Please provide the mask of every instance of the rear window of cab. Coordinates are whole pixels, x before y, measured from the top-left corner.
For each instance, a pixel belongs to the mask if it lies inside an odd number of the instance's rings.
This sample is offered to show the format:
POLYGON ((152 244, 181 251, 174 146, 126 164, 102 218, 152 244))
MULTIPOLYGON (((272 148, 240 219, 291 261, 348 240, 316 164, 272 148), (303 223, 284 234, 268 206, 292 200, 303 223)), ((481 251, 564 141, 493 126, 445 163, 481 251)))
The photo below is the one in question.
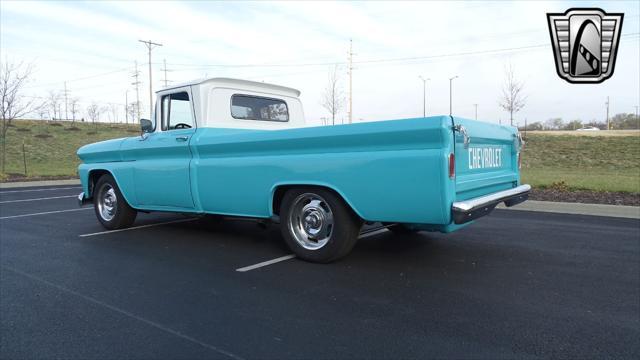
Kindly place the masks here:
POLYGON ((248 95, 235 94, 231 98, 231 114, 234 119, 248 120, 271 121, 284 122, 289 121, 289 117, 288 108, 286 102, 280 99, 271 98, 248 95))

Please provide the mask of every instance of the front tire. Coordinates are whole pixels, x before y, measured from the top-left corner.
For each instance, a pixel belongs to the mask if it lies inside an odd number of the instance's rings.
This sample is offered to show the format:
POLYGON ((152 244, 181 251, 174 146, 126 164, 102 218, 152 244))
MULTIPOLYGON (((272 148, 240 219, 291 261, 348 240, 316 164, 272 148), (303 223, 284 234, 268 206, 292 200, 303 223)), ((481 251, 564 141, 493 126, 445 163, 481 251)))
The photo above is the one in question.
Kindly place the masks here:
POLYGON ((280 209, 281 227, 282 234, 289 248, 300 258, 311 262, 326 263, 334 261, 348 254, 357 241, 362 222, 347 204, 341 198, 331 191, 320 188, 298 188, 287 191, 283 198, 280 209))
POLYGON ((99 178, 94 188, 94 194, 93 198, 94 208, 97 218, 104 227, 110 230, 121 229, 131 226, 135 220, 137 215, 137 211, 129 206, 118 187, 113 177, 109 174, 105 174, 99 178))

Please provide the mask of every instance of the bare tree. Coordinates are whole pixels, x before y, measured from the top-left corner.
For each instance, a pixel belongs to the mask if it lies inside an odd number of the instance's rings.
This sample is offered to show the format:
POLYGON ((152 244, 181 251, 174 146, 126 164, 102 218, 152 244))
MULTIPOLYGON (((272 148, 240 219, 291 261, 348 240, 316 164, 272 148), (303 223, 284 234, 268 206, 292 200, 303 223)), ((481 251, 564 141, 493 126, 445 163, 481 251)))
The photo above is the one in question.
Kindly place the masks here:
POLYGON ((331 117, 331 121, 332 125, 335 125, 335 119, 337 114, 343 109, 345 101, 344 100, 344 94, 340 82, 339 74, 338 70, 338 66, 336 65, 329 74, 327 86, 322 96, 321 105, 330 113, 331 117))
MULTIPOLYGON (((100 109, 100 114, 105 114, 106 116, 106 122, 108 123, 112 121, 111 116, 110 109, 109 105, 103 105, 100 109)), ((105 117, 104 115, 103 118, 105 117)))
POLYGON ((133 103, 128 104, 127 109, 127 113, 129 117, 130 118, 131 118, 133 123, 135 124, 136 122, 136 116, 138 112, 138 107, 136 102, 131 102, 133 103))
POLYGON ((34 98, 24 96, 22 92, 30 77, 33 69, 32 64, 25 64, 21 62, 16 64, 5 61, 3 65, 0 65, 0 97, 1 101, 0 116, 2 123, 0 131, 0 141, 2 144, 2 164, 1 169, 4 174, 5 170, 6 154, 7 133, 12 121, 25 115, 37 111, 40 105, 35 102, 34 98))
POLYGON ((118 107, 115 103, 111 103, 110 105, 109 103, 109 109, 113 117, 112 122, 114 123, 118 122, 118 116, 117 118, 118 112, 118 107))
POLYGON ((88 106, 86 110, 87 116, 93 123, 97 130, 97 126, 96 122, 97 120, 98 122, 101 111, 100 107, 95 103, 92 103, 92 104, 88 106))
POLYGON ((563 118, 551 118, 547 120, 544 123, 545 128, 549 130, 559 130, 563 127, 564 123, 562 119, 563 118))
POLYGON ((39 117, 41 120, 45 120, 47 118, 48 112, 45 106, 41 106, 41 107, 37 109, 37 113, 39 117))
POLYGON ((71 108, 72 120, 72 122, 75 122, 76 118, 76 116, 79 112, 78 103, 79 103, 79 99, 74 97, 69 100, 69 104, 71 108))
POLYGON ((50 90, 48 93, 47 100, 48 105, 52 110, 52 119, 55 120, 57 119, 60 120, 60 108, 61 94, 58 92, 54 90, 50 90))
POLYGON ((523 94, 524 82, 518 81, 515 75, 515 72, 511 64, 510 64, 505 67, 505 82, 502 91, 502 96, 499 102, 500 107, 502 108, 510 114, 510 123, 513 127, 513 120, 514 114, 520 111, 525 106, 526 100, 526 96, 523 94))

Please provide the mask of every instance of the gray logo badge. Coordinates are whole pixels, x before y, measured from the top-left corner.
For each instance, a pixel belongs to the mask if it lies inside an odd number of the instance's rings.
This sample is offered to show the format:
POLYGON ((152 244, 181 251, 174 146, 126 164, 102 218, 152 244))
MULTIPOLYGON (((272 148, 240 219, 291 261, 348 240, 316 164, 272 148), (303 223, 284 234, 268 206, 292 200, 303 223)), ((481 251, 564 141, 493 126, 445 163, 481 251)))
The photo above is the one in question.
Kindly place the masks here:
POLYGON ((600 83, 612 76, 614 70, 617 51, 624 14, 620 13, 607 14, 603 10, 596 8, 572 8, 563 13, 551 13, 547 14, 549 29, 556 65, 557 72, 560 77, 571 83, 600 83))

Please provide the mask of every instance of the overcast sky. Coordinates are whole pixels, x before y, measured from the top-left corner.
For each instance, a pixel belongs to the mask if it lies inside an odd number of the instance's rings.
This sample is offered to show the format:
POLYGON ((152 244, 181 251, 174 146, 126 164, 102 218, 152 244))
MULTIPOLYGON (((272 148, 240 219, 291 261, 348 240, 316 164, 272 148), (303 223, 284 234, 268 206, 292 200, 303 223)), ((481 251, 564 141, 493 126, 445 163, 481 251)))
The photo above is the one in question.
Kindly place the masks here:
MULTIPOLYGON (((37 67, 27 93, 33 96, 45 96, 49 90, 62 90, 66 79, 70 95, 80 99, 83 109, 92 102, 124 104, 127 90, 130 102, 135 96, 132 74, 137 60, 141 74, 140 96, 143 110, 148 109, 148 73, 146 48, 137 39, 150 39, 164 45, 153 50, 153 91, 164 86, 163 62, 166 58, 169 82, 182 82, 197 78, 222 76, 270 82, 300 89, 308 122, 329 116, 319 103, 333 62, 338 64, 345 95, 348 89, 346 62, 350 38, 354 49, 353 101, 355 122, 422 116, 422 82, 418 77, 430 78, 427 87, 427 111, 429 115, 449 113, 449 78, 457 74, 453 89, 454 115, 474 118, 474 104, 478 104, 478 119, 495 122, 506 121, 509 115, 498 107, 505 64, 512 63, 518 77, 525 82, 526 106, 516 117, 520 123, 561 117, 566 121, 579 118, 584 121, 605 119, 605 98, 610 95, 611 113, 633 112, 640 99, 640 1, 569 2, 565 1, 497 2, 293 2, 75 2, 34 2, 1 0, 0 5, 0 44, 2 60, 32 62, 37 67), (600 85, 569 84, 556 75, 546 19, 546 12, 565 12, 569 7, 594 7, 610 12, 625 12, 621 43, 613 77, 600 85)), ((346 110, 338 116, 346 118, 346 110)))

